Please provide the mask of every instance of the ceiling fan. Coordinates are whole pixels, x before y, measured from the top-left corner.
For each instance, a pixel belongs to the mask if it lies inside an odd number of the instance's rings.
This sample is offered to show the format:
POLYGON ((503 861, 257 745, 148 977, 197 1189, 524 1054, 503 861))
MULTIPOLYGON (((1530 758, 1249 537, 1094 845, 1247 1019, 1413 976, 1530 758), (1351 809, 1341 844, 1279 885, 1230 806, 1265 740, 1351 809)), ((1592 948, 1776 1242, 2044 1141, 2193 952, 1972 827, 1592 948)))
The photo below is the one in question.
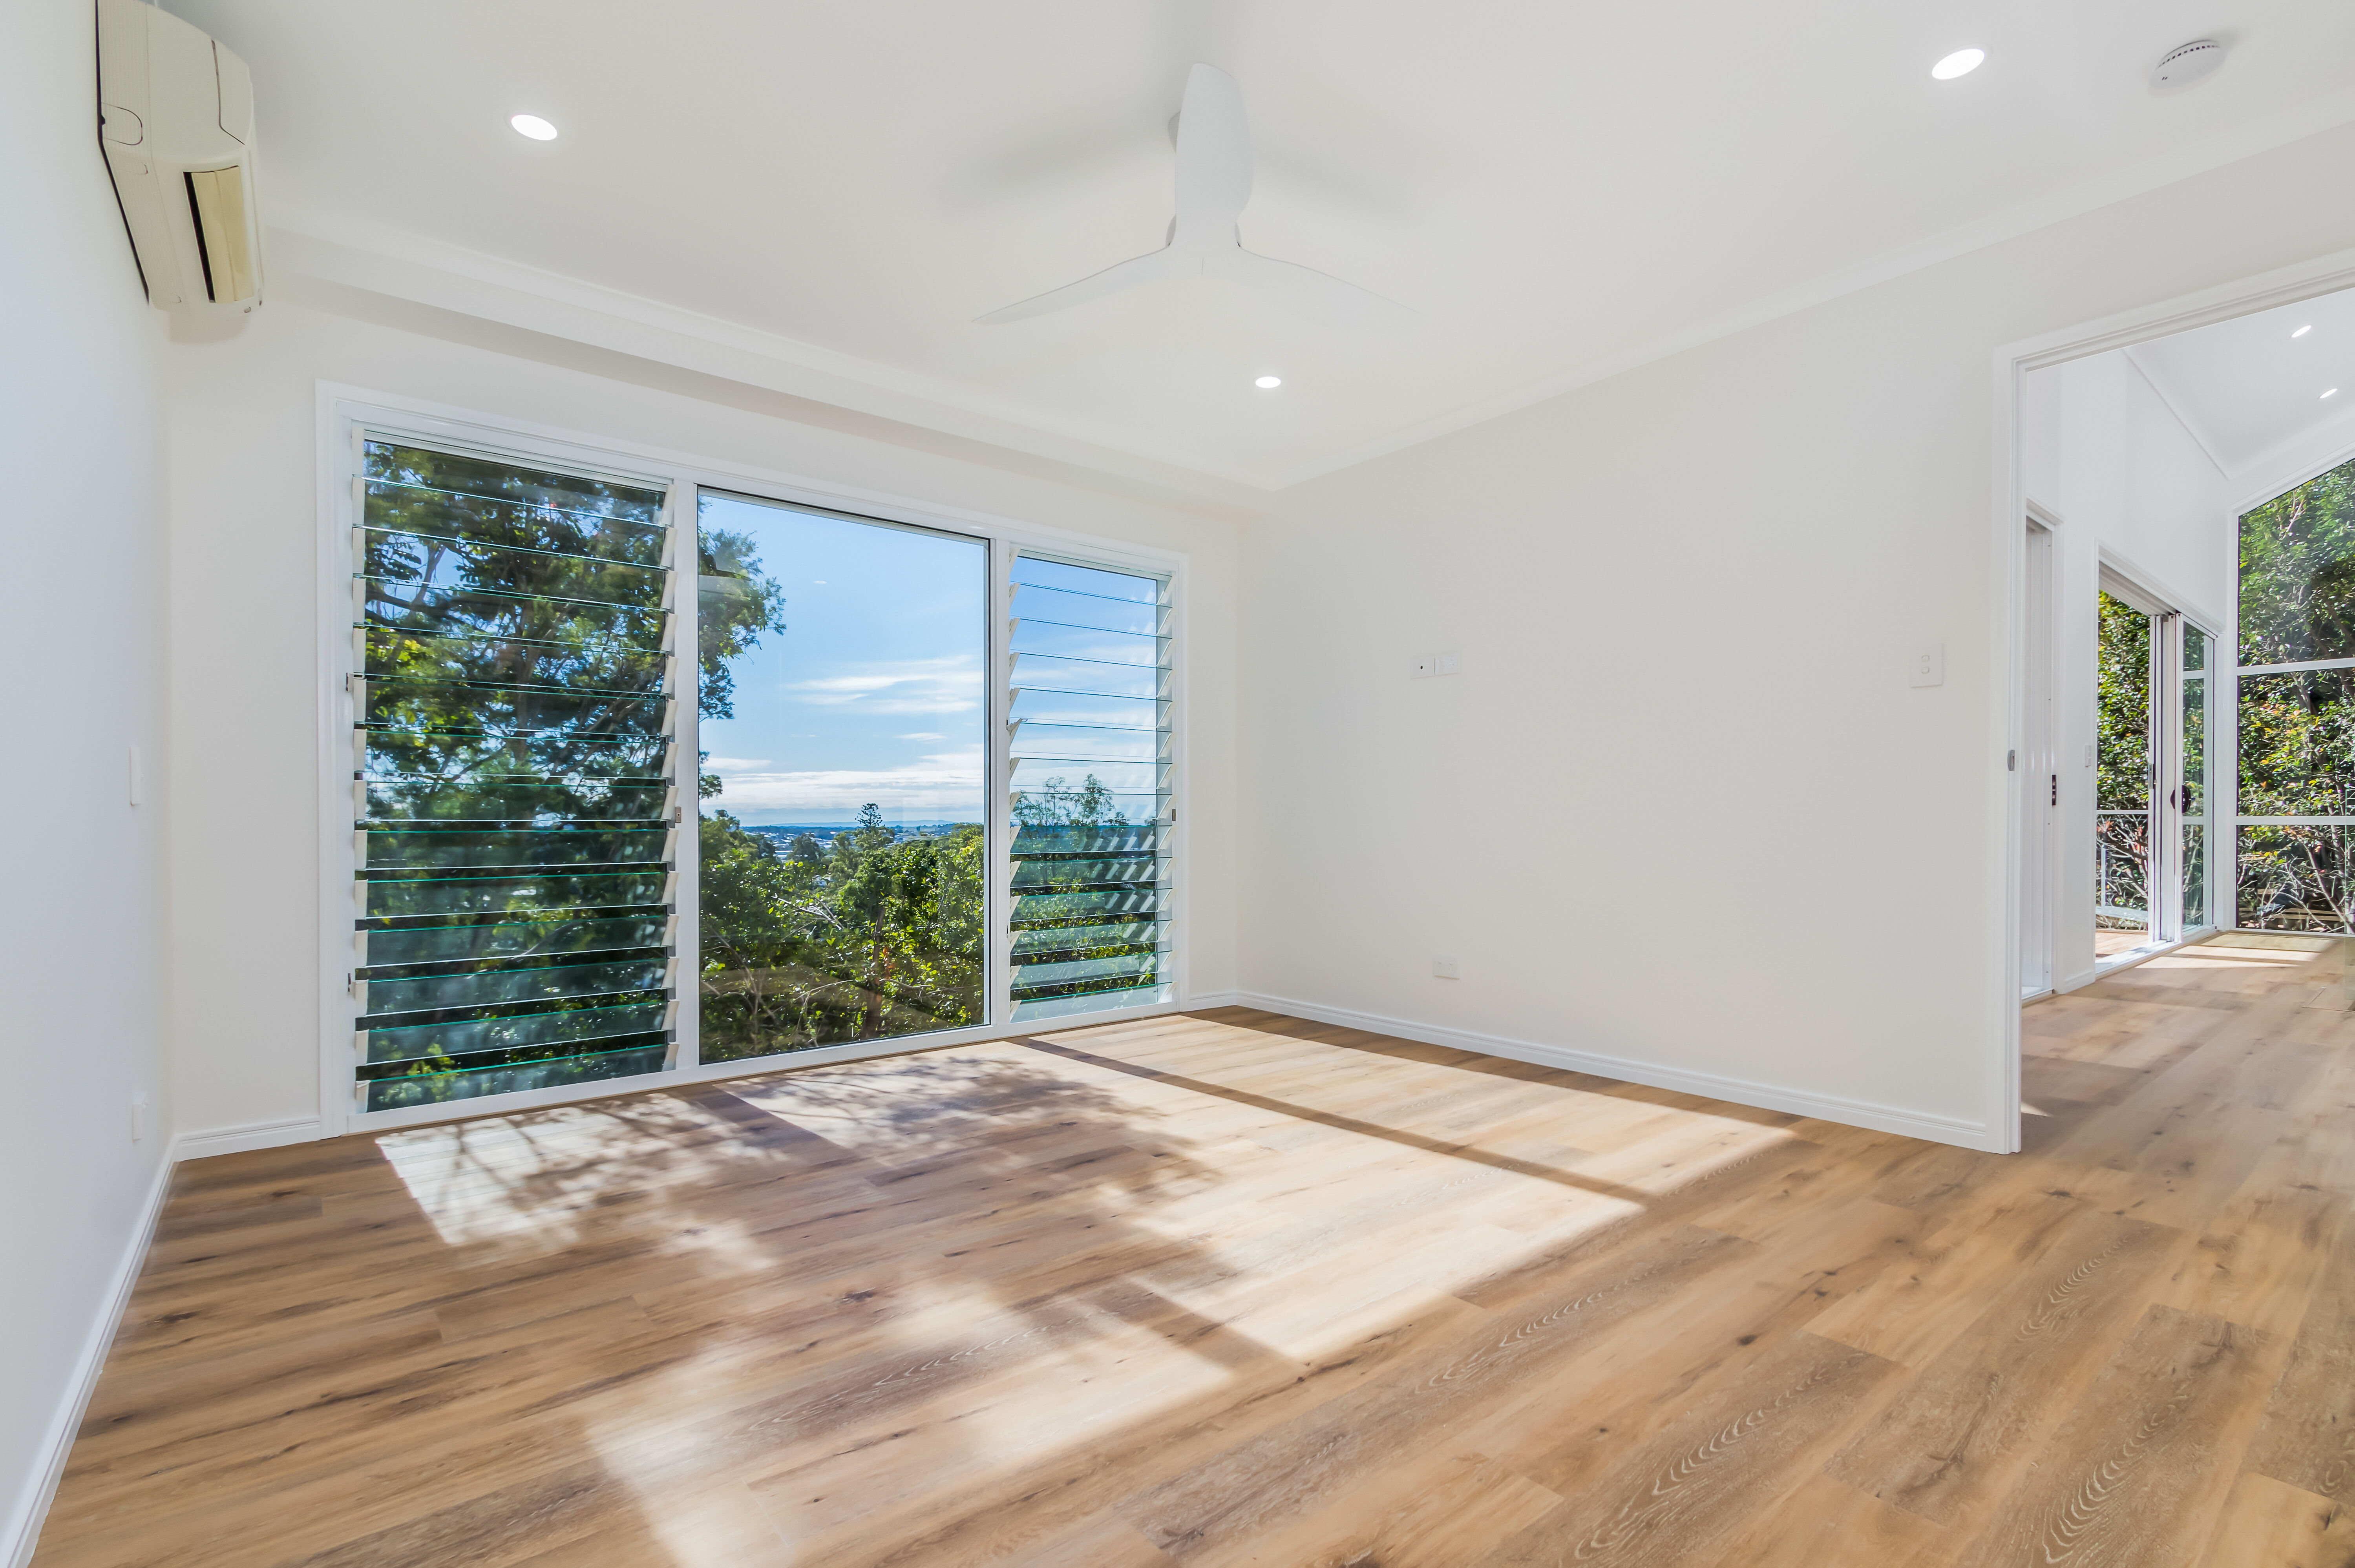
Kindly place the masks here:
POLYGON ((1197 275, 1224 278, 1250 285, 1288 313, 1327 325, 1382 332, 1409 331, 1423 320, 1420 313, 1328 274, 1242 249, 1237 222, 1252 192, 1253 157, 1241 90, 1233 77, 1209 64, 1195 64, 1190 70, 1177 126, 1176 211, 1164 249, 1124 261, 1087 278, 981 316, 978 323, 995 325, 1027 319, 1159 280, 1197 275))

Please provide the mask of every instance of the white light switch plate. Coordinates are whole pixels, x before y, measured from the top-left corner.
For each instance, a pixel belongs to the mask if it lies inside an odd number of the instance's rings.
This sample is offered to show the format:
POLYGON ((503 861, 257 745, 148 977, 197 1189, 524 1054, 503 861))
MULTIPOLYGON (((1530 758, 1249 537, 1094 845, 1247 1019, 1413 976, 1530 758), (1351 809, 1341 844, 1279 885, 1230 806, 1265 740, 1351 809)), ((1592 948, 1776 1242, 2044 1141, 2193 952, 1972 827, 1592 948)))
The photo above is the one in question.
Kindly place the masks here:
POLYGON ((1455 979, 1460 977, 1458 961, 1453 957, 1435 956, 1432 963, 1433 973, 1435 977, 1455 979))

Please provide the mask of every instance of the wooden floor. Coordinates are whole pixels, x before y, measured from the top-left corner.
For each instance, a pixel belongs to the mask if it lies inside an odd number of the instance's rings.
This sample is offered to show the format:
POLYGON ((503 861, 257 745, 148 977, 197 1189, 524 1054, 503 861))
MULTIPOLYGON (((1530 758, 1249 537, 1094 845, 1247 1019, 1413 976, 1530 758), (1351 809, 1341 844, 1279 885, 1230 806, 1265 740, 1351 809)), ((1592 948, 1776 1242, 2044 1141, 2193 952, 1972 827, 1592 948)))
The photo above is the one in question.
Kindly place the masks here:
POLYGON ((1006 1563, 1032 1568, 1572 1563, 1795 1568, 1911 1564, 2316 1568, 2355 1562, 2355 1026, 2339 954, 2286 944, 2190 948, 2026 1011, 2029 1153, 2003 1158, 1231 1009, 197 1162, 185 1168, 47 1526, 38 1568, 146 1565, 806 1565, 1006 1563))

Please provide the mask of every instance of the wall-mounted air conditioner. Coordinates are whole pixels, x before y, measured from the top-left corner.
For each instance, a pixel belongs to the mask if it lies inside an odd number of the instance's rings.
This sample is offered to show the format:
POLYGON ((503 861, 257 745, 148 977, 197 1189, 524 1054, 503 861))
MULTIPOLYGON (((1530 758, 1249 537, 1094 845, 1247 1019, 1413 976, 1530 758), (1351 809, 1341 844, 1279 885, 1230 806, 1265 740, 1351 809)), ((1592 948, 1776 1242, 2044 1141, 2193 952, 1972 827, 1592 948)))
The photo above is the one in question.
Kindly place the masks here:
POLYGON ((206 314, 240 314, 251 311, 261 300, 261 232, 255 204, 252 92, 246 64, 198 29, 142 0, 98 0, 101 140, 151 304, 162 309, 206 314))

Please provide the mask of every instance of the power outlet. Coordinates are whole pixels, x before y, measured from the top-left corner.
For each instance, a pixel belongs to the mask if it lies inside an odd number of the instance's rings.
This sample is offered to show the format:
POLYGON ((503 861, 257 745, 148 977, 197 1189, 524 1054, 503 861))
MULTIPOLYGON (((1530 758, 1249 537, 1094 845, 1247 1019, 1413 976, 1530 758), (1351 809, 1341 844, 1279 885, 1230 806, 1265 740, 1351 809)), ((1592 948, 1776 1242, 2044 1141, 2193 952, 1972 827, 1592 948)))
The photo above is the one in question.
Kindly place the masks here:
POLYGON ((1453 676, 1461 672, 1461 655, 1451 651, 1417 655, 1412 664, 1412 676, 1415 678, 1453 676))
POLYGON ((1909 685, 1915 688, 1934 687, 1944 684, 1944 647, 1942 642, 1930 641, 1915 644, 1908 654, 1908 672, 1909 685))
POLYGON ((1452 956, 1434 956, 1432 961, 1432 972, 1434 976, 1452 980, 1460 978, 1458 960, 1452 956))
POLYGON ((147 1135, 148 1104, 147 1096, 144 1091, 133 1092, 131 1100, 131 1137, 133 1142, 144 1142, 147 1135))

